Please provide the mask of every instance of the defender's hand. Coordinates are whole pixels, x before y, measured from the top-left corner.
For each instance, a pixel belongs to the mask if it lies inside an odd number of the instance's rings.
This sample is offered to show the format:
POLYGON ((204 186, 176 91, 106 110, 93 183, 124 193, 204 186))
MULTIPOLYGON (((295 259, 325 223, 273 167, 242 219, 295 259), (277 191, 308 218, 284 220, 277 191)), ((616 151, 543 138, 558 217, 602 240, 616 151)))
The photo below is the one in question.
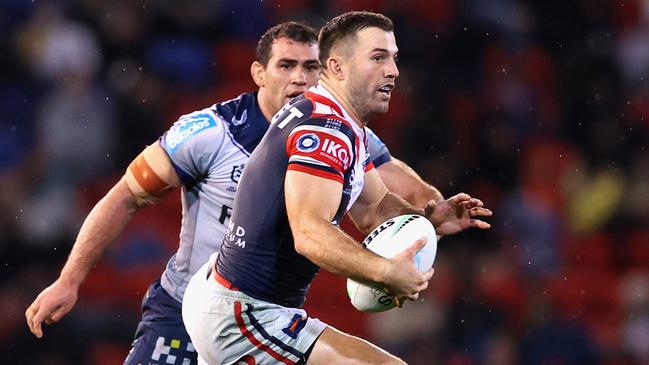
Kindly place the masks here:
POLYGON ((59 279, 42 291, 28 308, 25 313, 27 323, 31 332, 38 338, 42 338, 43 335, 42 324, 44 322, 49 325, 58 321, 73 308, 76 303, 78 296, 78 288, 69 284, 65 284, 59 279))
POLYGON ((472 227, 483 229, 487 229, 492 226, 488 223, 476 218, 477 217, 489 217, 493 214, 489 209, 485 208, 482 201, 465 193, 460 193, 444 201, 437 203, 434 201, 429 201, 424 208, 426 217, 432 222, 435 227, 437 235, 451 235, 462 231, 472 227))

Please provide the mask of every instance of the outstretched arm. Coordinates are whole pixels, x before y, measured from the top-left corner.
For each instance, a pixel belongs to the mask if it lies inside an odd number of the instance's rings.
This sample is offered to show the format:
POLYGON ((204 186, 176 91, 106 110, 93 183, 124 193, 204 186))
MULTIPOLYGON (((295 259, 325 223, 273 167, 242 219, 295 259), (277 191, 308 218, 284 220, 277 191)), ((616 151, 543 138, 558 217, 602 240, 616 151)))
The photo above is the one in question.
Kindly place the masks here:
POLYGON ((392 157, 389 161, 380 165, 377 170, 381 179, 391 192, 398 195, 416 207, 424 207, 425 214, 435 226, 438 236, 438 240, 445 235, 451 235, 472 227, 483 229, 491 228, 489 224, 479 219, 481 217, 487 217, 492 215, 491 211, 483 206, 483 202, 464 193, 458 194, 448 199, 444 199, 443 195, 433 186, 427 183, 411 168, 403 162, 392 157))
POLYGON ((51 324, 59 320, 72 309, 77 300, 79 287, 109 245, 117 239, 137 211, 147 205, 156 203, 160 199, 181 184, 164 150, 156 143, 144 150, 130 165, 126 173, 116 184, 94 207, 83 223, 69 256, 57 280, 41 292, 26 311, 26 319, 31 332, 40 339, 43 335, 42 323, 51 324))

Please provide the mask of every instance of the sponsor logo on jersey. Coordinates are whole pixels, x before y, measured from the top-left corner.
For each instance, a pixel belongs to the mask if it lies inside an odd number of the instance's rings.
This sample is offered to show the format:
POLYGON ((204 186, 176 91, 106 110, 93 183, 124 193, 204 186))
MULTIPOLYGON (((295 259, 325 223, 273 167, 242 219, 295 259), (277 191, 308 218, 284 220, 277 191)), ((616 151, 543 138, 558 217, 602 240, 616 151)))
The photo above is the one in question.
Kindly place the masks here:
MULTIPOLYGON (((284 109, 276 114, 277 118, 273 118, 273 122, 278 128, 282 129, 291 121, 296 118, 301 118, 305 114, 296 107, 292 107, 286 111, 288 111, 288 115, 284 116, 286 112, 284 109), (278 119, 282 117, 281 121, 278 119)), ((287 106, 291 104, 289 103, 287 106)))
POLYGON ((302 135, 297 142, 297 150, 303 152, 308 153, 314 151, 318 148, 320 144, 320 140, 317 135, 312 133, 302 135))
POLYGON ((349 153, 345 147, 341 144, 327 138, 326 138, 322 146, 321 151, 325 154, 336 158, 340 162, 344 169, 346 169, 349 167, 350 159, 349 153))
POLYGON ((225 239, 233 244, 242 248, 245 248, 245 241, 243 238, 246 232, 244 228, 238 225, 235 226, 235 224, 231 219, 226 232, 225 239))
POLYGON ((216 126, 216 122, 213 115, 206 113, 194 113, 182 117, 175 123, 168 132, 165 137, 166 144, 170 151, 174 151, 188 139, 192 136, 208 128, 216 126))
POLYGON ((242 175, 245 164, 239 164, 241 165, 237 165, 233 166, 230 177, 233 182, 238 184, 241 176, 242 175))

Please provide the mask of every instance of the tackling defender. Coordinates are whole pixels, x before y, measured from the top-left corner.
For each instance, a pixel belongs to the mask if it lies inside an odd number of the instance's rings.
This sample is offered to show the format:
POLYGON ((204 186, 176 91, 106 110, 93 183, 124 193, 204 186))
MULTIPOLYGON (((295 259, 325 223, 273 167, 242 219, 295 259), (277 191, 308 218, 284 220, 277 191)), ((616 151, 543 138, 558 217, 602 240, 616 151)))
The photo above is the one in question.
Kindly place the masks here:
POLYGON ((434 270, 419 274, 413 262, 415 254, 426 242, 420 239, 393 259, 385 259, 363 248, 336 226, 348 210, 357 227, 366 232, 388 218, 407 213, 427 215, 440 234, 453 234, 470 227, 489 228, 488 224, 476 218, 492 215, 479 200, 462 193, 442 202, 429 201, 424 209, 417 209, 388 191, 374 168, 368 149, 366 122, 373 116, 387 111, 390 97, 398 72, 395 61, 397 49, 391 21, 383 15, 366 12, 350 12, 337 17, 327 23, 320 32, 319 40, 322 74, 319 84, 288 103, 274 116, 269 130, 250 158, 239 185, 232 216, 220 251, 195 274, 187 288, 183 304, 183 318, 188 332, 201 357, 210 364, 395 364, 403 362, 368 342, 341 332, 307 315, 301 308, 310 284, 320 267, 358 281, 382 283, 396 298, 414 300, 427 286, 434 270))
MULTIPOLYGON (((154 204, 175 188, 182 187, 183 217, 179 250, 169 261, 160 279, 150 286, 143 301, 142 317, 126 364, 169 362, 161 353, 174 340, 180 341, 176 349, 171 349, 177 364, 196 363, 196 354, 182 323, 181 302, 189 278, 220 244, 224 235, 239 177, 251 151, 261 139, 268 127, 270 118, 282 105, 316 83, 319 75, 317 36, 313 30, 298 23, 286 22, 269 29, 261 38, 257 48, 257 59, 251 66, 251 74, 259 89, 257 93, 245 93, 236 98, 184 116, 154 144, 146 148, 130 165, 125 175, 93 209, 83 224, 70 255, 58 279, 39 294, 26 312, 28 327, 38 337, 43 337, 42 323, 53 324, 69 312, 76 303, 79 287, 108 245, 117 239, 134 214, 143 207, 154 204)), ((384 145, 375 135, 370 143, 373 160, 388 185, 401 195, 422 206, 430 198, 442 200, 440 192, 424 182, 402 162, 392 158, 384 145)))

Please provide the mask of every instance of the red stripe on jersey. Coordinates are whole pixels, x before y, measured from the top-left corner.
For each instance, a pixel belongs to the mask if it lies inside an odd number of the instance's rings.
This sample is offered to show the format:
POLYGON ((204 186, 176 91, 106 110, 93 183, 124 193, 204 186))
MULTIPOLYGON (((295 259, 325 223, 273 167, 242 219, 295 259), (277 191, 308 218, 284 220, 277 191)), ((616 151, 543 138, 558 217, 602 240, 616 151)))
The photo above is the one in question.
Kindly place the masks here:
POLYGON ((343 176, 329 172, 325 171, 312 167, 295 163, 293 163, 288 166, 287 170, 292 170, 301 172, 331 180, 336 181, 343 184, 343 176))
POLYGON ((246 327, 245 323, 241 314, 242 312, 242 305, 240 301, 235 301, 234 305, 235 315, 235 319, 241 333, 245 335, 248 340, 259 349, 266 352, 275 359, 280 362, 287 365, 294 365, 295 362, 279 354, 267 345, 260 342, 246 327))
POLYGON ((326 105, 330 107, 342 117, 344 115, 340 106, 333 101, 326 97, 322 95, 314 93, 310 91, 306 91, 304 96, 313 102, 317 102, 326 105))
POLYGON ((364 170, 366 173, 374 168, 374 166, 373 162, 370 161, 367 165, 364 166, 364 170))
POLYGON ((227 288, 230 290, 237 291, 241 291, 229 281, 226 279, 217 271, 216 266, 216 262, 215 262, 212 268, 212 273, 214 278, 218 283, 227 288))
MULTIPOLYGON (((290 161, 291 156, 304 156, 318 161, 334 169, 343 175, 350 166, 353 155, 349 149, 347 143, 338 137, 324 131, 308 130, 302 130, 295 133, 287 139, 285 148, 290 161)), ((304 163, 309 163, 305 160, 304 163)))

